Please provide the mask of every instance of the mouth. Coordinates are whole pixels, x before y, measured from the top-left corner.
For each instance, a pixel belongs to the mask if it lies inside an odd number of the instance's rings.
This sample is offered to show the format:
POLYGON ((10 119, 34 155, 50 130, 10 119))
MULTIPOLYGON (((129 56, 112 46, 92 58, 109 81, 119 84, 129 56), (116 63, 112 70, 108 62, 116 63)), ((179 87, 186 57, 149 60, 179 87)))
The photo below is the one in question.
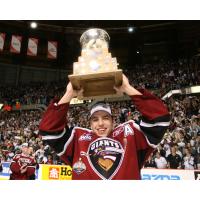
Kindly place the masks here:
POLYGON ((104 132, 108 129, 106 128, 101 128, 97 129, 98 133, 101 134, 106 133, 104 132))

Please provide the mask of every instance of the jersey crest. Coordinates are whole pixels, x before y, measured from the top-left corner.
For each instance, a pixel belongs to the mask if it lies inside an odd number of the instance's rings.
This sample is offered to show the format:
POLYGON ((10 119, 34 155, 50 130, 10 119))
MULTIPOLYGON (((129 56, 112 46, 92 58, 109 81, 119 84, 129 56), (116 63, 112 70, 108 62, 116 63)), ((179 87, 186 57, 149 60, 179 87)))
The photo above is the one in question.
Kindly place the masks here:
POLYGON ((89 163, 96 174, 103 179, 112 179, 112 178, 118 171, 120 167, 124 157, 124 150, 120 142, 117 141, 110 138, 99 138, 91 143, 89 147, 88 148, 88 157, 89 163))

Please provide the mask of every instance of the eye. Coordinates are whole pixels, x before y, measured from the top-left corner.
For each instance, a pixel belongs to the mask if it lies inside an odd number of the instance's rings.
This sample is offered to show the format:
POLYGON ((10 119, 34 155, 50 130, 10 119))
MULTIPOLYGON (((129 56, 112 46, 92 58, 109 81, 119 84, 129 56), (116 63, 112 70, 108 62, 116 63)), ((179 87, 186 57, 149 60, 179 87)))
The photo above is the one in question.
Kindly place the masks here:
POLYGON ((94 122, 98 121, 98 118, 92 118, 91 120, 94 122))
POLYGON ((108 116, 104 116, 103 119, 108 120, 111 118, 108 116))

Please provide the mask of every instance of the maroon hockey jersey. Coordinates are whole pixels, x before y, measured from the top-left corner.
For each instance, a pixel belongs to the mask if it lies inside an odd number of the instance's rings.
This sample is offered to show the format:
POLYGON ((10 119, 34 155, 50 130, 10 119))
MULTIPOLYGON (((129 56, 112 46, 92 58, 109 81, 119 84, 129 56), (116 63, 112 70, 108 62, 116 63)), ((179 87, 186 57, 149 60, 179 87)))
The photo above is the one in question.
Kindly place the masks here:
POLYGON ((142 89, 143 90, 138 90, 144 95, 137 95, 131 96, 133 103, 142 114, 142 118, 138 124, 131 120, 116 127, 108 137, 99 137, 90 130, 85 128, 75 127, 71 131, 67 125, 66 118, 69 104, 65 104, 57 105, 55 101, 52 101, 44 115, 39 128, 42 139, 48 143, 66 163, 72 165, 72 179, 84 180, 113 179, 134 180, 141 179, 140 171, 145 161, 152 152, 156 146, 161 140, 169 124, 170 117, 167 109, 160 99, 159 99, 147 91, 142 89))
POLYGON ((33 178, 35 174, 36 166, 37 164, 34 158, 33 157, 22 154, 16 154, 13 159, 10 165, 10 169, 12 173, 11 172, 10 179, 11 180, 28 180, 33 179, 33 178), (25 173, 21 173, 20 170, 20 169, 24 164, 27 168, 27 171, 25 173))

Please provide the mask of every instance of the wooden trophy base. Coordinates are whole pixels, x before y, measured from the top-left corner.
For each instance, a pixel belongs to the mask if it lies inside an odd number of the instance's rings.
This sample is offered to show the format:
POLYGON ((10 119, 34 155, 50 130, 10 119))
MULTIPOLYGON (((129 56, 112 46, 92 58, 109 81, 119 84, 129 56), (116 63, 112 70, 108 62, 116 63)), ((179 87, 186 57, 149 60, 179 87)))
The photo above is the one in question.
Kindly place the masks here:
POLYGON ((82 75, 70 75, 68 76, 70 81, 71 81, 72 85, 75 90, 81 90, 79 89, 83 88, 83 96, 80 96, 77 98, 82 99, 92 99, 101 96, 109 96, 116 95, 116 90, 112 87, 116 86, 120 86, 122 83, 122 70, 118 70, 111 72, 97 73, 82 75))

